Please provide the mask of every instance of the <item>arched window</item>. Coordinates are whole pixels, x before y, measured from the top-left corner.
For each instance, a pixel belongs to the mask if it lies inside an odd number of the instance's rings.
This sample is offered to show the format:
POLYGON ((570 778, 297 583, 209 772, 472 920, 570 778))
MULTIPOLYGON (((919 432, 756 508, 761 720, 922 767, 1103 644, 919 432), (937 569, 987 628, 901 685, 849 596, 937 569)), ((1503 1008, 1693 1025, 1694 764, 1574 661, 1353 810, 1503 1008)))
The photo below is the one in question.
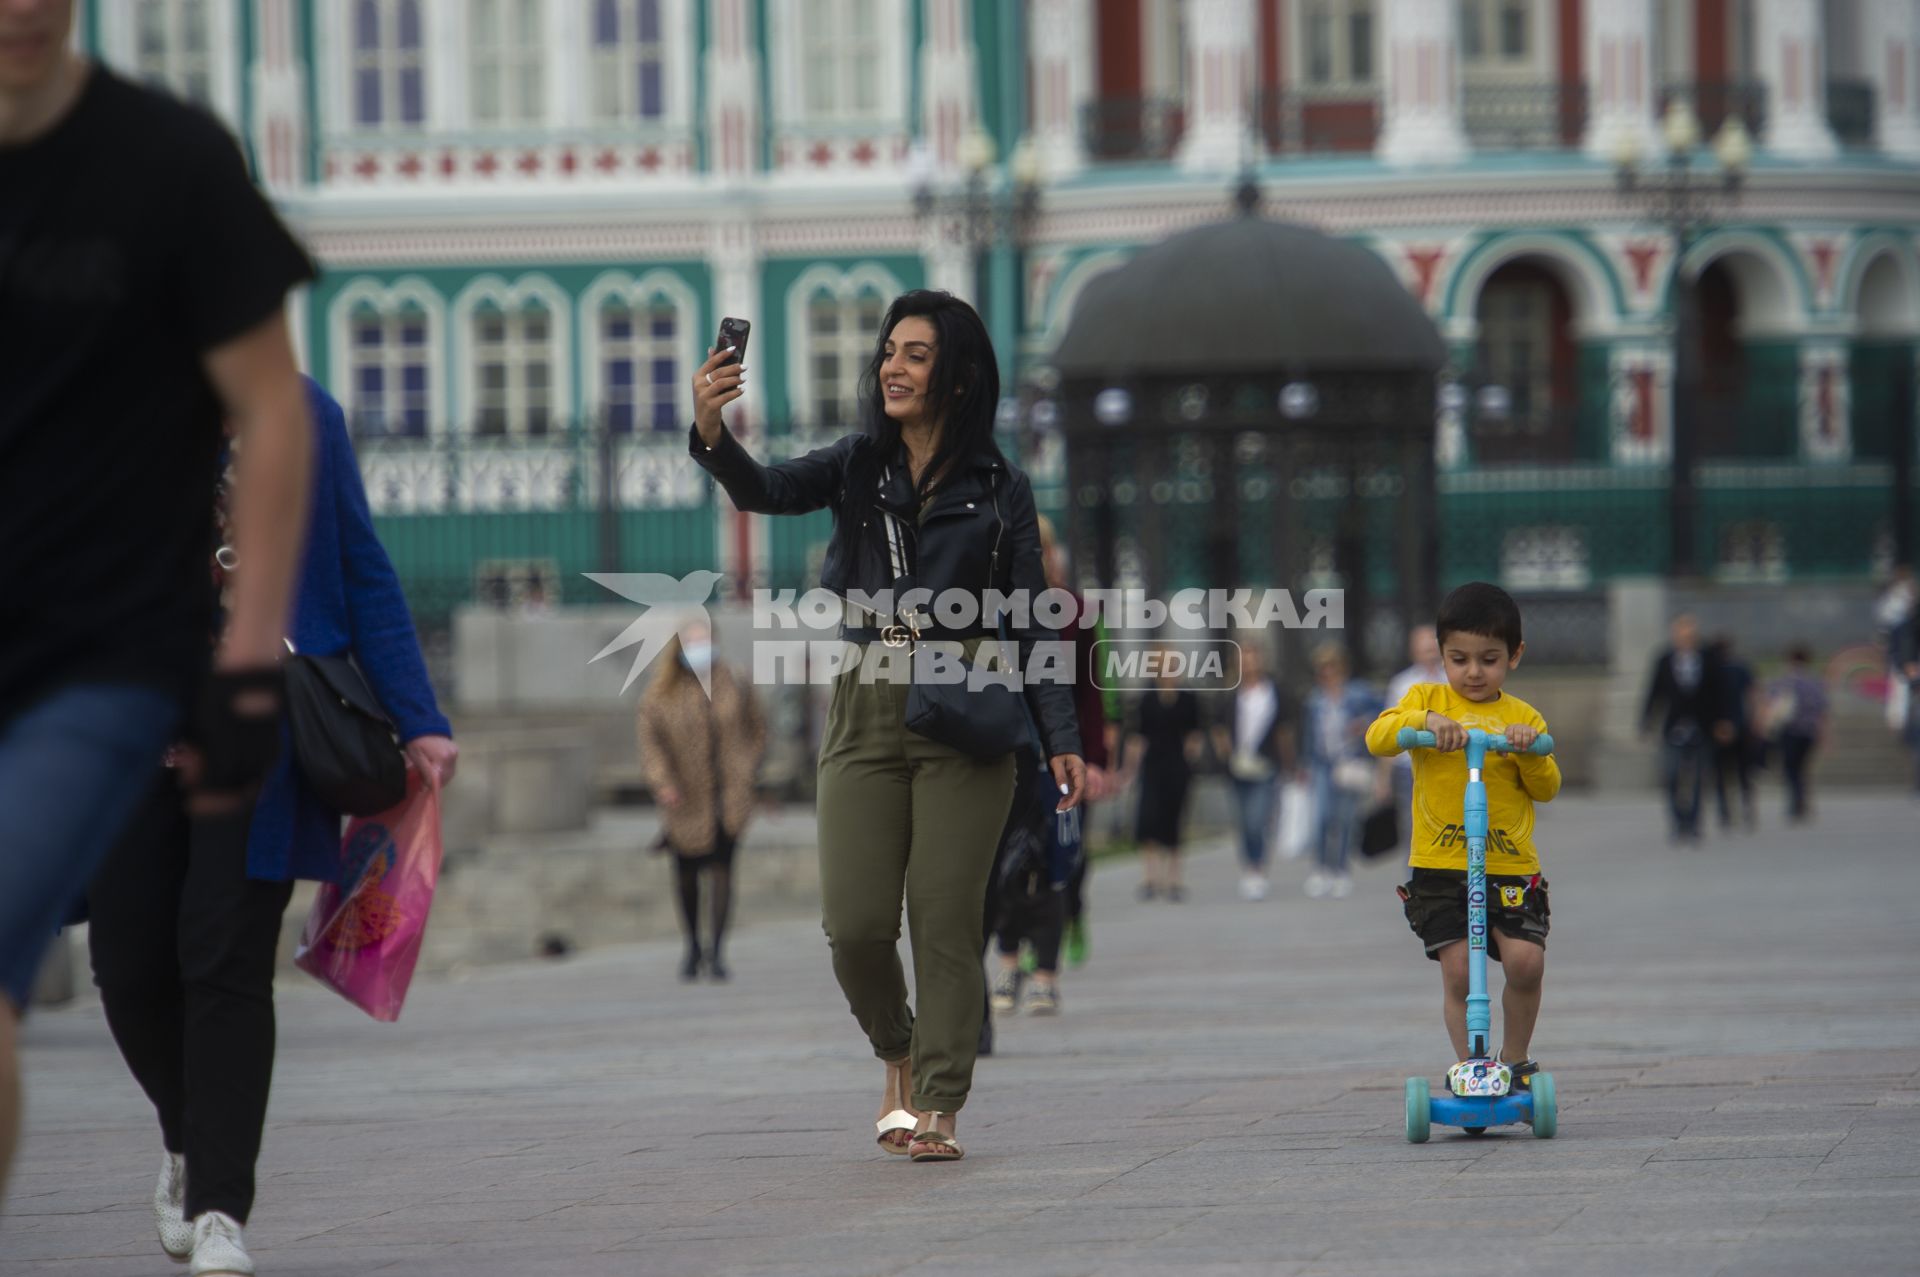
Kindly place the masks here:
POLYGON ((407 301, 384 311, 369 302, 355 307, 348 320, 349 365, 353 420, 356 431, 420 437, 428 432, 431 400, 430 377, 432 330, 431 316, 417 304, 407 301))
POLYGON ((474 432, 484 436, 514 435, 545 436, 553 425, 554 318, 541 301, 531 299, 513 309, 505 309, 490 301, 477 306, 472 317, 474 432))
POLYGON ((871 356, 888 300, 876 289, 869 287, 848 294, 821 289, 808 299, 806 316, 807 401, 801 406, 813 425, 849 425, 858 421, 859 378, 871 356))
POLYGON ((642 300, 616 295, 603 302, 598 313, 600 401, 608 429, 621 434, 647 429, 670 430, 682 427, 677 392, 681 374, 678 352, 681 342, 683 317, 671 299, 659 294, 642 300))
POLYGON ((1478 370, 1483 392, 1476 397, 1473 419, 1473 444, 1477 461, 1534 461, 1570 459, 1575 440, 1577 350, 1572 331, 1572 306, 1566 290, 1554 275, 1536 261, 1521 259, 1502 266, 1488 277, 1475 309, 1480 331, 1478 370))

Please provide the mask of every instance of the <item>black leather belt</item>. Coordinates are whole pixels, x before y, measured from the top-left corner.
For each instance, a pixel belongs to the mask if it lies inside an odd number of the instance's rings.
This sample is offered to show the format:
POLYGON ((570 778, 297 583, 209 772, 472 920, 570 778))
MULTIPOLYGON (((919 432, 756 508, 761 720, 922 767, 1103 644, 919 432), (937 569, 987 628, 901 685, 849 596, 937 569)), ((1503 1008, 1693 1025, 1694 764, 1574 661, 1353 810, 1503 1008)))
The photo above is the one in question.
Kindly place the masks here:
POLYGON ((972 639, 990 637, 992 632, 977 628, 959 630, 940 627, 922 627, 915 637, 904 625, 883 627, 842 625, 840 639, 857 643, 881 643, 893 646, 903 646, 910 640, 926 642, 962 642, 972 639))

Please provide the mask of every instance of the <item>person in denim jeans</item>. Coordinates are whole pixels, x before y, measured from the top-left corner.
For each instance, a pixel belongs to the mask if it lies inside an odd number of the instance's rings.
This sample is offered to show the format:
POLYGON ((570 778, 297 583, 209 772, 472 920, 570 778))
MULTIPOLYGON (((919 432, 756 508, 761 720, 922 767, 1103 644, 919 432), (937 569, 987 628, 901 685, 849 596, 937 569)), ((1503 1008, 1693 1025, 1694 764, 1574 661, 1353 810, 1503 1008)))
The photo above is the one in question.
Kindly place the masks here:
POLYGON ((242 807, 276 755, 283 687, 275 662, 285 623, 306 508, 312 437, 282 307, 290 289, 313 277, 312 265, 250 178, 236 140, 208 114, 118 77, 74 48, 72 0, 0 6, 0 383, 0 767, 0 1193, 4 1192, 19 1115, 16 1033, 43 952, 141 796, 151 759, 184 727, 189 800, 205 819, 242 807), (251 564, 221 647, 208 659, 212 485, 223 420, 232 422, 246 454, 235 489, 236 551, 251 564), (164 189, 165 199, 127 199, 128 191, 164 189))
POLYGON ((1364 731, 1381 709, 1380 695, 1366 682, 1351 678, 1348 657, 1340 645, 1329 642, 1313 651, 1312 664, 1316 686, 1307 696, 1302 716, 1301 735, 1316 808, 1316 866, 1304 886, 1309 897, 1345 897, 1353 889, 1348 864, 1364 795, 1379 790, 1381 765, 1371 757, 1365 745, 1364 731))
POLYGON ((1273 827, 1278 795, 1279 777, 1293 768, 1295 751, 1291 717, 1276 681, 1267 673, 1263 646, 1256 640, 1241 643, 1240 684, 1231 697, 1224 698, 1225 722, 1214 726, 1215 755, 1227 761, 1239 824, 1243 871, 1240 894, 1247 900, 1265 899, 1267 892, 1268 839, 1273 827))

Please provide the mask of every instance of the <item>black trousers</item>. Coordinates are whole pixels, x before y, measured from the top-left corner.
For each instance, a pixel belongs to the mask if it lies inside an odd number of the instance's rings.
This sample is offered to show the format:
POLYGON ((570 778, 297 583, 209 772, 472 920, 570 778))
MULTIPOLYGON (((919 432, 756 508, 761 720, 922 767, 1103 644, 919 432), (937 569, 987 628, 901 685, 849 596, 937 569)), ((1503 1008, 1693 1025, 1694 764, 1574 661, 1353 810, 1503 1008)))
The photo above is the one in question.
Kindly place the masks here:
POLYGON ((1779 742, 1785 778, 1788 789, 1788 814, 1793 817, 1805 817, 1808 808, 1809 788, 1807 770, 1815 742, 1814 737, 1793 733, 1782 734, 1779 742))
POLYGON ((270 1088, 276 1032, 272 992, 278 938, 292 883, 250 881, 245 874, 250 812, 189 822, 172 775, 164 772, 89 890, 91 958, 109 1027, 128 1065, 158 1113, 165 1148, 187 1160, 186 1218, 217 1210, 245 1223, 255 1195, 255 1172, 270 1088))
POLYGON ((1754 812, 1753 757, 1749 740, 1743 731, 1732 743, 1714 743, 1713 759, 1715 794, 1720 823, 1723 829, 1731 825, 1733 819, 1729 797, 1729 779, 1737 785, 1742 811, 1749 819, 1754 812))
POLYGON ((1047 972, 1057 971, 1065 921, 1065 893, 1054 889, 1040 874, 1020 874, 1006 886, 999 900, 999 909, 994 928, 998 938, 998 951, 1004 956, 1017 955, 1023 939, 1034 945, 1036 969, 1047 972))

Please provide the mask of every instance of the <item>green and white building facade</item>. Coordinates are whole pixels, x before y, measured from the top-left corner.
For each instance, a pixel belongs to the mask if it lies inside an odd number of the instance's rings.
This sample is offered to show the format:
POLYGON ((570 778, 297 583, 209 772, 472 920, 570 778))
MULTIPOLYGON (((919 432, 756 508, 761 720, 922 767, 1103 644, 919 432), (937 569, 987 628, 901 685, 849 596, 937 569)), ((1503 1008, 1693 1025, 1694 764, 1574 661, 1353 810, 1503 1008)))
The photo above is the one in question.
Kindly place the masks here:
MULTIPOLYGON (((1911 447, 1920 299, 1920 2, 1909 0, 417 0, 88 0, 79 37, 103 60, 204 101, 235 128, 269 191, 325 272, 293 307, 301 357, 353 416, 381 529, 426 613, 476 597, 515 597, 539 580, 568 599, 590 597, 579 571, 725 569, 736 584, 804 585, 823 522, 740 519, 683 458, 691 375, 724 313, 754 321, 744 432, 772 454, 850 418, 856 376, 887 300, 907 287, 944 287, 979 301, 1002 353, 1010 424, 1047 421, 1047 359, 1087 282, 1176 230, 1230 215, 1237 174, 1257 175, 1266 212, 1361 241, 1390 265, 1452 343, 1461 390, 1436 395, 1442 515, 1487 511, 1504 531, 1444 559, 1446 574, 1491 575, 1530 590, 1592 590, 1615 574, 1660 573, 1674 410, 1671 299, 1676 268, 1696 280, 1708 372, 1694 411, 1702 570, 1725 579, 1863 578, 1894 555, 1896 452, 1911 447), (1714 198, 1685 247, 1615 180, 1629 156, 1658 168, 1664 110, 1687 101, 1708 139, 1739 119, 1753 145, 1740 191, 1714 198)), ((1069 501, 1056 441, 1016 430, 1047 505, 1069 501)))

